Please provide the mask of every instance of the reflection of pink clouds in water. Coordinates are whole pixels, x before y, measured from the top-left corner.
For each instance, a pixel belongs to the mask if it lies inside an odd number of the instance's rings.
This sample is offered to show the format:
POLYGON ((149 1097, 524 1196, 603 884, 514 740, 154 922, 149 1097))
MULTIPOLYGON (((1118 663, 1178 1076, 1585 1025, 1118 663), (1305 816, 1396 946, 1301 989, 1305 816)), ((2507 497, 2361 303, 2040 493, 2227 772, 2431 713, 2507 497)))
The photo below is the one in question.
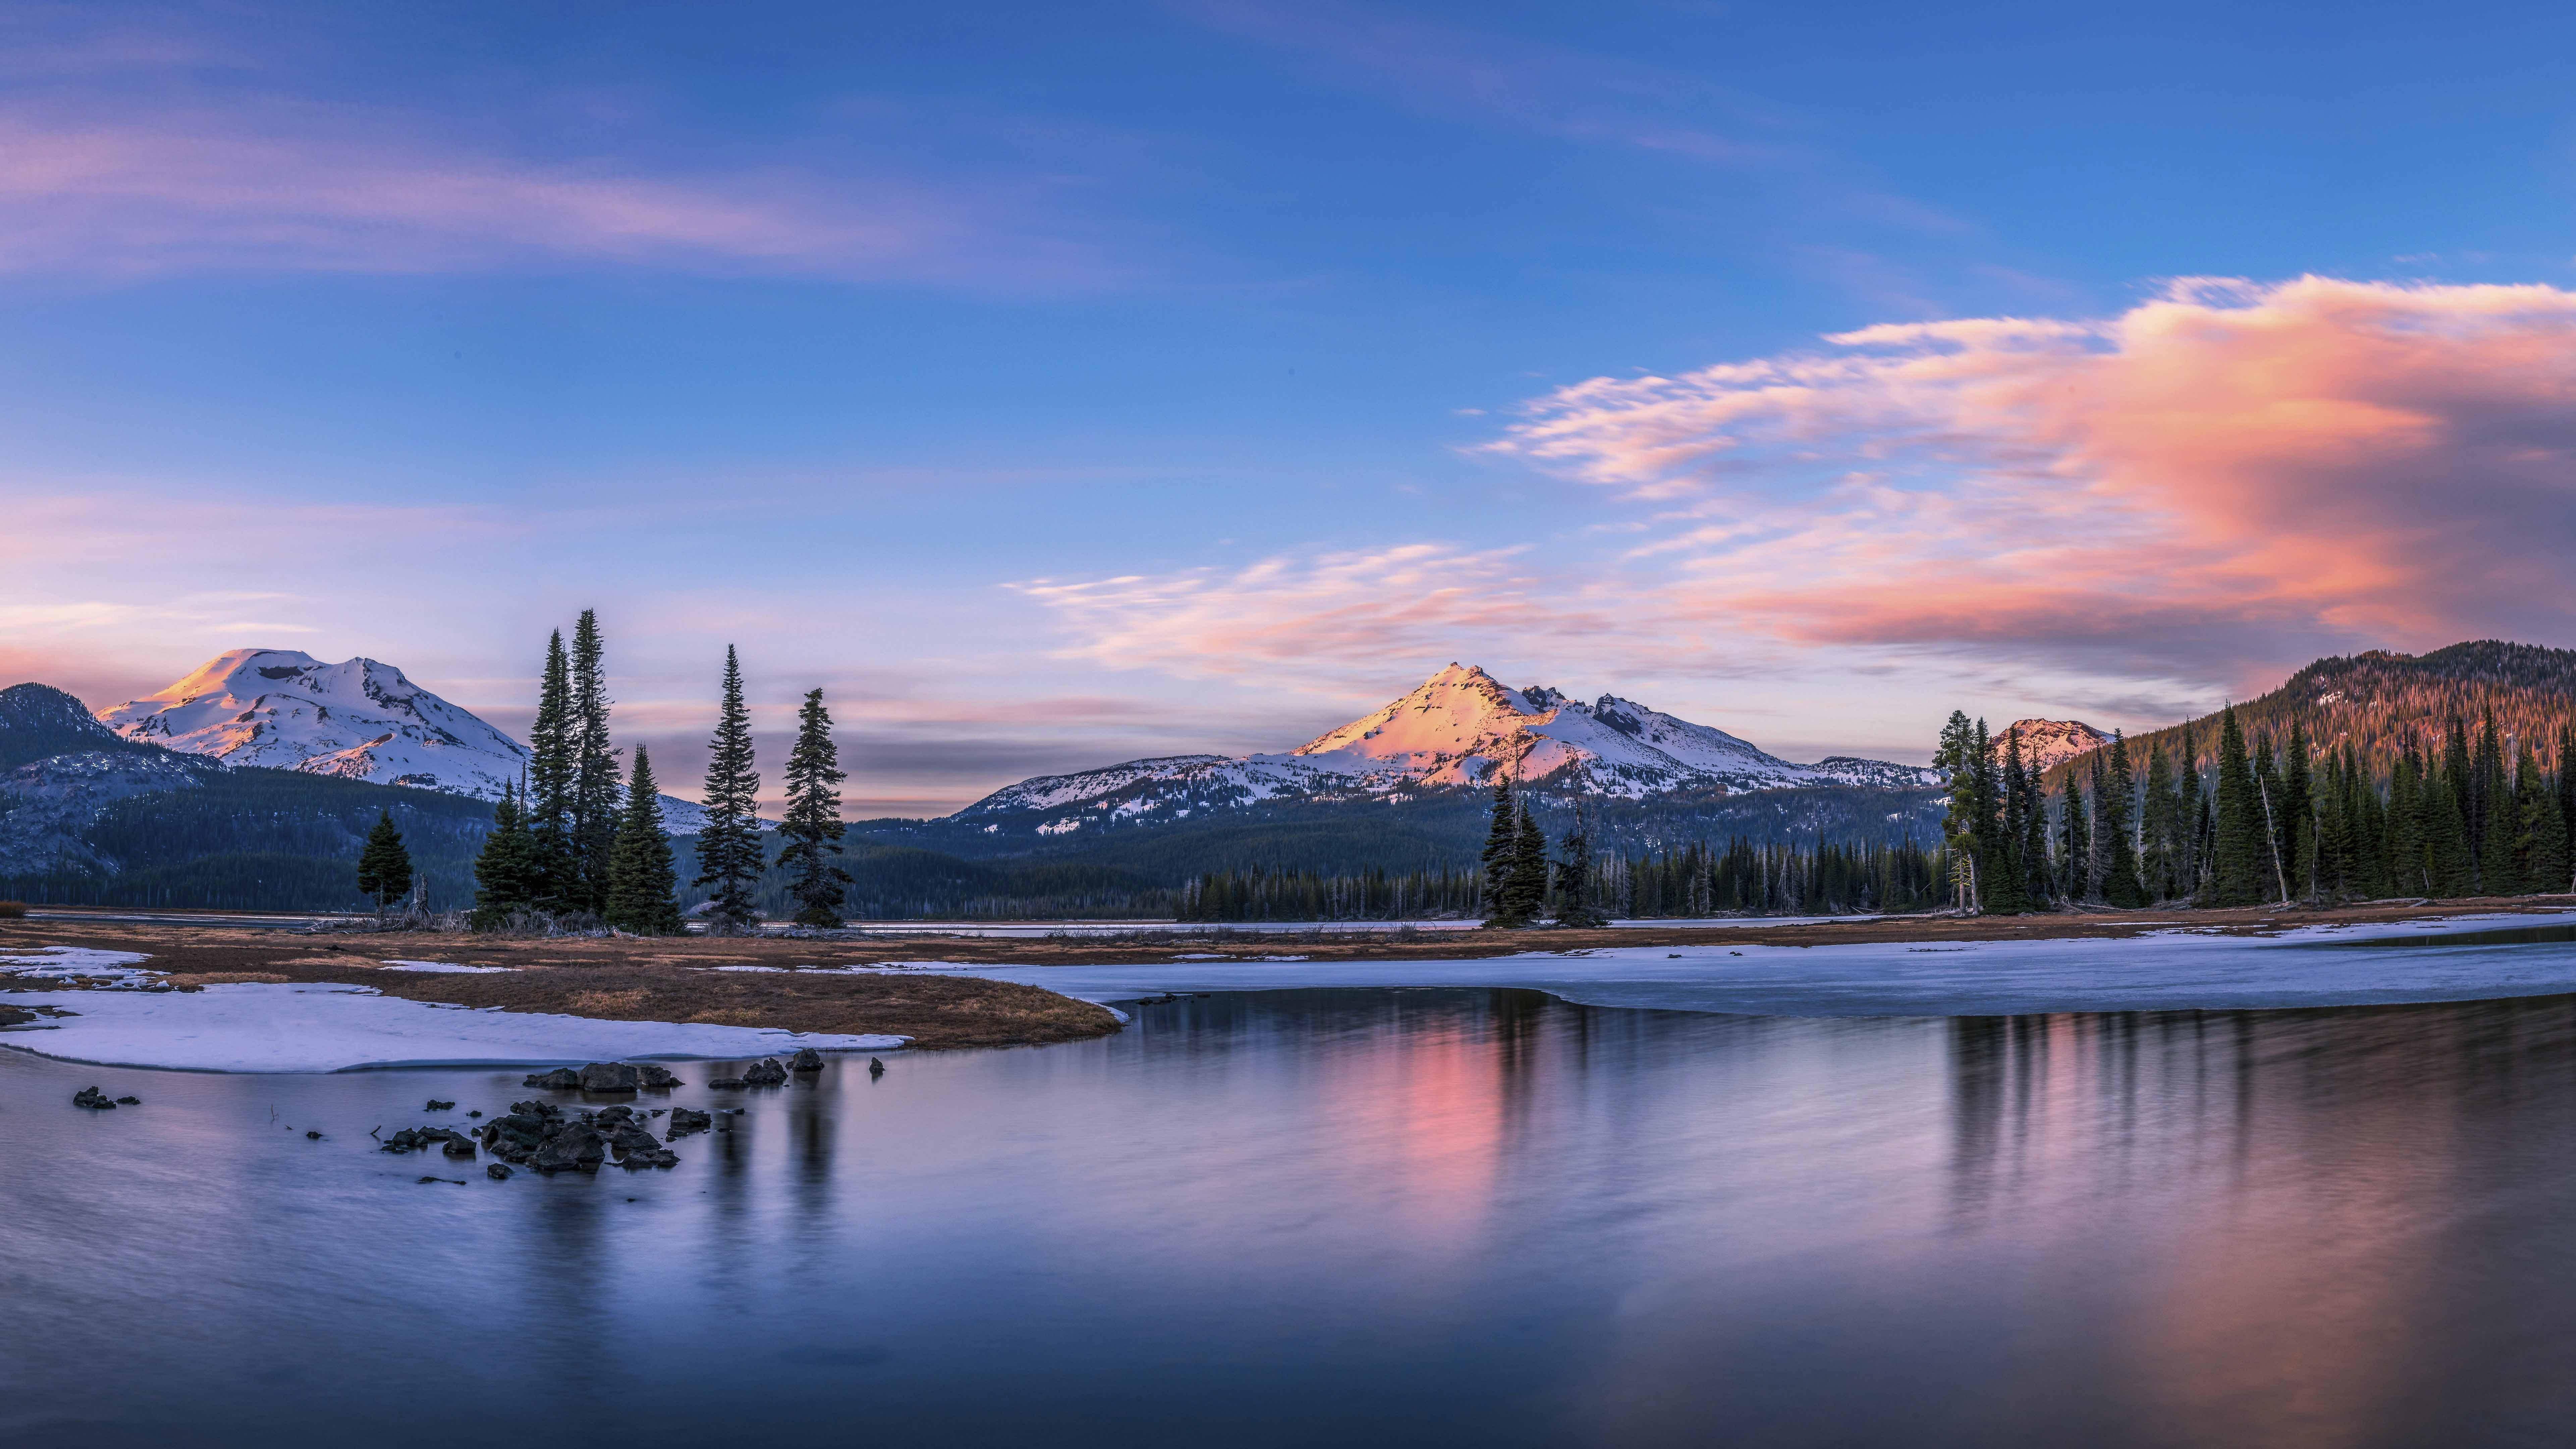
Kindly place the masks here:
POLYGON ((1464 1248, 1476 1237, 1489 1211, 1506 1147, 1502 1043, 1476 1023, 1452 1018, 1429 1030, 1371 1036, 1335 1055, 1329 1081, 1316 1084, 1323 1094, 1319 1119, 1336 1141, 1344 1172, 1374 1184, 1386 1229, 1431 1249, 1464 1248))

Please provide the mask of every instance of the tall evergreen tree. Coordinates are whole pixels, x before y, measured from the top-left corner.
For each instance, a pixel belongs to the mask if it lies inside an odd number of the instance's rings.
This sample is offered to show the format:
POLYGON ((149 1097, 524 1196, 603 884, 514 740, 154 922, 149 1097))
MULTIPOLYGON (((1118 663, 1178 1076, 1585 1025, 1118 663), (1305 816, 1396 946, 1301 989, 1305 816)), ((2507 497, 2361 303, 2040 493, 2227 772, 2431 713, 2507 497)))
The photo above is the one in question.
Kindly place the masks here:
POLYGON ((1562 859, 1556 866, 1557 893, 1557 924, 1569 927, 1600 927, 1609 923, 1599 904, 1593 882, 1592 830, 1589 810, 1578 799, 1573 822, 1561 841, 1562 859))
POLYGON ((2246 741, 2230 703, 2221 714, 2218 767, 2213 802, 2213 835, 2206 893, 2211 903, 2220 906, 2253 905, 2264 898, 2262 879, 2268 860, 2264 823, 2246 741))
POLYGON ((2279 804, 2290 891, 2295 898, 2310 898, 2315 894, 2314 871, 2317 852, 2314 779, 2310 759, 2311 747, 2301 720, 2293 716, 2281 770, 2282 794, 2279 804))
POLYGON ((2258 734, 2253 738, 2249 762, 2255 783, 2258 818, 2263 828, 2264 850, 2260 871, 2262 894, 2266 900, 2288 900, 2290 893, 2288 882, 2291 868, 2287 842, 2290 826, 2283 802, 2284 794, 2272 741, 2267 734, 2258 734))
POLYGON ((2171 775, 2161 745, 2150 745, 2142 812, 2144 895, 2150 901, 2173 899, 2180 894, 2174 872, 2175 820, 2179 810, 2171 775))
POLYGON ((2507 777, 2491 710, 2484 719, 2478 762, 2480 815, 2478 851, 2479 892, 2486 895, 2517 895, 2525 892, 2521 867, 2523 833, 2520 804, 2516 798, 2514 782, 2507 777))
POLYGON ((570 652, 570 740, 573 768, 570 834, 577 886, 568 894, 572 908, 597 915, 605 909, 609 874, 609 859, 616 827, 621 787, 620 770, 610 735, 610 706, 604 671, 604 648, 595 612, 585 608, 578 618, 570 652))
POLYGON ((367 836, 357 865, 356 882, 360 894, 375 902, 380 921, 390 905, 411 893, 415 876, 414 867, 402 837, 387 811, 380 810, 380 819, 367 836))
POLYGON ((2517 893, 2557 892, 2569 876, 2569 844, 2552 785, 2544 776, 2528 741, 2522 741, 2516 758, 2514 810, 2519 826, 2515 843, 2518 875, 2517 893))
POLYGON ((2425 825, 2425 764, 2416 742, 2410 736, 2393 765, 2387 803, 2386 849, 2388 866, 2387 883, 2390 894, 2398 896, 2430 895, 2435 893, 2430 871, 2425 825))
POLYGON ((674 860, 660 811, 658 786, 651 769, 646 747, 638 743, 611 854, 609 891, 604 917, 612 927, 637 935, 679 935, 683 930, 682 918, 674 894, 677 879, 674 860))
POLYGON ((2104 876, 2099 889, 2105 902, 2124 909, 2145 905, 2131 810, 2135 784, 2125 733, 2115 730, 2102 767, 2103 777, 2096 796, 2095 809, 2104 876))
POLYGON ((2342 753, 2328 751, 2315 785, 2318 801, 2314 834, 2316 843, 2309 887, 2318 897, 2339 899, 2354 894, 2355 824, 2351 812, 2350 788, 2344 777, 2342 753))
POLYGON ((2508 790, 2500 739, 2491 707, 2483 712, 2467 785, 2463 793, 2463 811, 2481 891, 2486 894, 2511 894, 2511 879, 2515 873, 2509 859, 2502 868, 2499 883, 2489 883, 2485 878, 2490 868, 2488 850, 2492 846, 2509 853, 2515 825, 2508 810, 2497 808, 2507 798, 2508 790))
POLYGON ((1513 909, 1517 897, 1512 888, 1512 873, 1516 854, 1519 814, 1509 773, 1497 767, 1490 807, 1489 833, 1481 856, 1484 924, 1490 927, 1509 928, 1528 924, 1526 918, 1514 918, 1513 909))
POLYGON ((2086 899, 2090 884, 2085 865, 2090 849, 2082 787, 2071 768, 2066 777, 2058 808, 2055 882, 2064 898, 2071 902, 2086 899))
MULTIPOLYGON (((2556 742, 2553 781, 2563 828, 2570 842, 2571 855, 2576 855, 2576 716, 2561 722, 2556 742)), ((2562 888, 2554 881, 2544 883, 2544 889, 2555 892, 2562 888)), ((2576 891, 2576 878, 2560 877, 2571 881, 2567 889, 2576 891)))
POLYGON ((547 880, 541 896, 560 912, 579 909, 583 894, 574 837, 576 749, 570 667, 560 629, 550 633, 533 730, 524 814, 547 880))
POLYGON ((786 765, 787 807, 777 834, 784 843, 778 863, 791 872, 790 893, 797 901, 796 923, 827 929, 843 926, 846 891, 852 877, 830 859, 842 853, 839 785, 847 776, 837 768, 837 749, 821 688, 808 692, 799 713, 799 730, 786 765))
POLYGON ((2176 767, 2178 794, 2176 806, 2177 844, 2176 869, 2177 898, 2199 895, 2208 865, 2209 809, 2202 783, 2193 727, 2186 723, 2181 730, 2176 767))
POLYGON ((2472 895, 2476 889, 2474 862, 2456 777, 2446 770, 2443 778, 2429 779, 2421 797, 2427 867, 2431 895, 2454 900, 2472 895))
POLYGON ((504 798, 495 806, 494 823, 474 866, 478 889, 471 928, 484 932, 509 926, 514 917, 537 910, 547 886, 543 864, 515 786, 505 786, 504 798))
POLYGON ((693 883, 710 889, 709 925, 720 931, 746 930, 758 921, 755 894, 765 863, 765 852, 758 838, 757 799, 759 780, 736 650, 729 644, 722 682, 719 721, 711 740, 703 803, 708 818, 696 841, 700 874, 693 883))
POLYGON ((1550 871, 1545 837, 1537 821, 1532 798, 1523 797, 1515 831, 1509 880, 1512 913, 1523 922, 1536 922, 1546 914, 1550 871))

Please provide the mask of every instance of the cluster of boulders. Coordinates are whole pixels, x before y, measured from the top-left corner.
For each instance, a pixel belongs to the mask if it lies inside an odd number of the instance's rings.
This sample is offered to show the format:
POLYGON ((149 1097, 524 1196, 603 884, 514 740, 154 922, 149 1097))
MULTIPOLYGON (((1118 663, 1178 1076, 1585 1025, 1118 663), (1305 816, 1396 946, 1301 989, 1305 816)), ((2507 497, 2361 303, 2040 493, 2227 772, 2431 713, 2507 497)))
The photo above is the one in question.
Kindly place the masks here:
POLYGON ((564 1067, 527 1076, 522 1083, 525 1087, 611 1093, 644 1090, 668 1090, 685 1084, 665 1068, 655 1064, 590 1063, 578 1068, 564 1067))
POLYGON ((380 1138, 380 1150, 398 1155, 416 1151, 425 1151, 438 1145, 447 1157, 471 1159, 477 1154, 473 1139, 465 1134, 449 1128, 425 1126, 399 1130, 390 1137, 380 1138))
POLYGON ((78 1091, 72 1099, 74 1106, 92 1110, 113 1110, 120 1105, 141 1105, 139 1097, 129 1095, 111 1099, 98 1087, 94 1085, 78 1091))
POLYGON ((808 1047, 799 1049, 784 1066, 772 1058, 765 1058, 746 1070, 741 1077, 711 1079, 707 1085, 716 1088, 738 1088, 782 1085, 788 1081, 791 1073, 819 1073, 824 1069, 825 1061, 818 1051, 808 1047))
POLYGON ((623 1105, 569 1114, 552 1104, 533 1100, 514 1103, 509 1114, 491 1119, 479 1129, 486 1149, 506 1163, 528 1167, 547 1175, 567 1170, 594 1173, 610 1159, 628 1169, 675 1167, 679 1160, 650 1130, 650 1122, 660 1111, 639 1113, 635 1108, 623 1105))

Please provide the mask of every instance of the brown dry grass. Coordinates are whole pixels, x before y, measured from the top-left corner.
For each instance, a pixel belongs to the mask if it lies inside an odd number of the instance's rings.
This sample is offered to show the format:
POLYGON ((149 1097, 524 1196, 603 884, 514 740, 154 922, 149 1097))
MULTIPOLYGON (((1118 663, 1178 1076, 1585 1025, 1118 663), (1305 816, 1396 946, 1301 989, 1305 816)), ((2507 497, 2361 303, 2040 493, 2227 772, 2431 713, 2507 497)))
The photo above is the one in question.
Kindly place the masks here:
POLYGON ((874 976, 799 972, 717 972, 709 965, 826 964, 808 949, 801 960, 781 959, 777 942, 746 941, 711 950, 704 941, 510 941, 476 937, 386 934, 336 938, 292 931, 240 927, 93 922, 13 921, 0 924, 0 953, 60 944, 143 953, 181 987, 243 981, 355 983, 410 1000, 620 1020, 695 1022, 848 1034, 888 1033, 912 1037, 916 1048, 1007 1046, 1079 1040, 1115 1032, 1118 1021, 1104 1008, 1033 987, 979 979, 930 975, 874 976), (386 969, 387 958, 517 967, 506 974, 421 973, 386 969))

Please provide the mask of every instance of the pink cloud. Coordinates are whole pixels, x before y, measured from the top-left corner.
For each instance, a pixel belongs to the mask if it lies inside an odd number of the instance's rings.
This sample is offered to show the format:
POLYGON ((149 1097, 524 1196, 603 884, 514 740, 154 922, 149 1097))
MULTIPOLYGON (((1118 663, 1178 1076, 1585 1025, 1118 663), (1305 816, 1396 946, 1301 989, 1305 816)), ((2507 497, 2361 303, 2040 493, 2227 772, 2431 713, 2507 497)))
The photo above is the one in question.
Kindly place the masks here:
POLYGON ((2576 532, 2576 293, 2545 286, 2407 286, 2307 277, 2275 285, 2187 280, 2114 319, 2092 322, 1998 318, 1877 326, 1825 339, 1836 350, 1715 366, 1676 378, 1596 379, 1538 399, 1495 447, 1637 499, 1679 501, 1650 550, 1676 560, 1688 582, 1677 604, 1696 615, 1730 614, 1785 639, 2091 650, 2166 629, 2202 648, 2237 630, 2233 658, 2276 656, 2337 640, 2414 645, 2494 632, 2561 640, 2576 619, 2563 561, 2576 532))
POLYGON ((167 113, 104 119, 20 110, 0 117, 0 271, 144 274, 204 268, 432 272, 567 260, 719 272, 764 272, 868 280, 1066 285, 1101 282, 1113 271, 1093 248, 1030 219, 1031 208, 1004 190, 778 169, 704 176, 658 174, 634 160, 540 163, 442 142, 397 117, 348 108, 255 105, 202 114, 167 113))

